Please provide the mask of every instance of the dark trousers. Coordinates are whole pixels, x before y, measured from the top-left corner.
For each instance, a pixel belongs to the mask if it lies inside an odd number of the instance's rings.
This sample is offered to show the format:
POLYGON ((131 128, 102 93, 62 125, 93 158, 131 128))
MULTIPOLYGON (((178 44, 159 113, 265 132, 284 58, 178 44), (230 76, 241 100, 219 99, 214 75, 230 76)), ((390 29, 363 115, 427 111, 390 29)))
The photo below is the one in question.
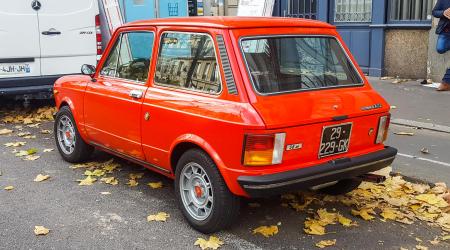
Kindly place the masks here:
MULTIPOLYGON (((443 54, 450 50, 450 33, 445 32, 440 34, 439 34, 436 47, 436 51, 440 54, 443 54)), ((450 69, 448 68, 442 80, 443 84, 444 83, 450 84, 450 69)))

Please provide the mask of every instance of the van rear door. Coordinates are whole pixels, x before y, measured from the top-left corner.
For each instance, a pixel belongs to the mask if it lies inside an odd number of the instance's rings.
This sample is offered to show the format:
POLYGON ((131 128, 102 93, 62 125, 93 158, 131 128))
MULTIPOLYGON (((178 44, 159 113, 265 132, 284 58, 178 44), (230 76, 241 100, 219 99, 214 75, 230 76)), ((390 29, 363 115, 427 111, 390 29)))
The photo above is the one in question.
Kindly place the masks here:
POLYGON ((0 78, 40 76, 40 55, 37 11, 32 8, 31 1, 25 1, 9 0, 2 3, 0 10, 0 78))
POLYGON ((96 65, 97 46, 96 41, 95 16, 99 14, 97 0, 79 0, 75 1, 67 0, 40 0, 42 7, 38 12, 39 24, 39 31, 41 51, 41 69, 42 75, 54 75, 79 73, 82 64, 87 64, 96 65))

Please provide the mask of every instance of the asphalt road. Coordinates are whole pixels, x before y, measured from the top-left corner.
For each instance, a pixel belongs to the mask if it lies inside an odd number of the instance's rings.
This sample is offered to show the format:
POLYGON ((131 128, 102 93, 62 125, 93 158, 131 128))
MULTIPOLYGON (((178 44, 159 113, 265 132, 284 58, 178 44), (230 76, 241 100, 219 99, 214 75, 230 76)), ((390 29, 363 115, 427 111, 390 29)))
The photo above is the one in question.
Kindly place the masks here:
MULTIPOLYGON (((78 186, 77 179, 83 178, 83 169, 70 169, 71 164, 64 162, 56 151, 45 153, 41 151, 46 148, 55 148, 53 136, 40 134, 40 129, 52 129, 52 122, 46 122, 39 128, 25 128, 36 135, 37 139, 23 139, 28 142, 24 149, 37 148, 41 158, 35 161, 24 161, 11 153, 12 149, 3 147, 3 143, 20 140, 16 135, 8 136, 0 136, 0 206, 0 249, 198 249, 194 244, 197 237, 206 237, 190 228, 183 218, 175 201, 172 182, 166 178, 128 162, 119 160, 122 165, 122 170, 116 174, 120 183, 116 187, 97 182, 91 186, 78 186), (161 211, 169 213, 170 217, 167 222, 146 222, 146 216, 161 211), (129 173, 145 172, 144 178, 139 180, 140 185, 133 187, 125 185, 129 173), (47 236, 35 236, 33 230, 35 225, 43 225, 51 230, 47 236), (151 189, 145 184, 151 181, 162 181, 165 186, 161 189, 151 189), (47 174, 51 176, 49 180, 39 183, 32 181, 39 174, 47 174), (9 185, 16 187, 11 191, 4 191, 2 188, 9 185), (106 196, 100 192, 111 192, 106 196)), ((418 243, 415 238, 421 238, 430 249, 450 249, 450 244, 442 243, 437 246, 431 246, 428 241, 441 234, 441 230, 419 222, 412 225, 405 225, 393 222, 383 222, 379 220, 367 222, 350 215, 349 209, 333 204, 320 206, 329 210, 336 209, 359 223, 358 227, 344 228, 338 224, 327 227, 329 233, 324 236, 311 236, 303 233, 303 223, 308 215, 282 206, 279 197, 269 199, 257 200, 243 200, 239 220, 233 228, 217 234, 225 243, 221 249, 310 249, 315 248, 314 244, 321 240, 337 239, 336 245, 328 249, 398 249, 402 248, 413 249, 418 243), (271 225, 281 223, 279 233, 269 239, 252 233, 252 229, 262 225, 271 225), (258 202, 262 207, 254 208, 249 206, 248 202, 258 202)), ((422 157, 445 162, 450 162, 448 151, 450 144, 450 136, 422 130, 415 130, 416 135, 409 137, 390 134, 389 143, 399 148, 401 154, 420 155, 420 147, 429 147, 431 154, 422 157)), ((448 168, 425 161, 406 157, 398 157, 393 166, 395 171, 433 181, 450 181, 448 168)), ((97 152, 91 160, 106 160, 112 158, 108 154, 97 152)), ((404 131, 410 129, 393 125, 392 131, 404 131)), ((11 129, 15 125, 5 125, 11 129)))

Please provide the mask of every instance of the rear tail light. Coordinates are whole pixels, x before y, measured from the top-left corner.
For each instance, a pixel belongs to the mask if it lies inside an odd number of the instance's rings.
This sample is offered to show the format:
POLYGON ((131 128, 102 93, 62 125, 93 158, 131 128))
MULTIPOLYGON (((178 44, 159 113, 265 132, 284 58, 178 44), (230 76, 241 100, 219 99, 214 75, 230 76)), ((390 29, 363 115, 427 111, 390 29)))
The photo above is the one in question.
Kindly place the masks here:
POLYGON ((244 152, 243 159, 243 165, 250 166, 257 166, 279 164, 282 162, 285 140, 285 133, 275 133, 277 134, 257 135, 249 134, 245 136, 244 152))
POLYGON ((103 50, 102 45, 102 41, 101 26, 100 15, 96 15, 95 18, 96 39, 97 57, 97 64, 101 57, 103 50))
POLYGON ((378 126, 377 135, 375 143, 378 144, 382 143, 383 142, 387 139, 388 134, 388 130, 390 121, 390 115, 385 115, 387 116, 382 116, 379 118, 379 122, 378 126))

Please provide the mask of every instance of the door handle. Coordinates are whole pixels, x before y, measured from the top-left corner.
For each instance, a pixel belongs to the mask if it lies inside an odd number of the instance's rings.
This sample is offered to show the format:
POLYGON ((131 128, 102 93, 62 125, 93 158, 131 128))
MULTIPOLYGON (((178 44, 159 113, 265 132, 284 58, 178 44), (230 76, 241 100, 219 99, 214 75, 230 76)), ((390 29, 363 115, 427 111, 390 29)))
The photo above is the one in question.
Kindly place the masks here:
POLYGON ((129 94, 129 96, 133 98, 138 99, 142 98, 143 92, 140 90, 131 90, 129 94))
POLYGON ((60 31, 52 30, 52 29, 48 31, 44 31, 43 30, 42 35, 60 35, 61 33, 60 31))

